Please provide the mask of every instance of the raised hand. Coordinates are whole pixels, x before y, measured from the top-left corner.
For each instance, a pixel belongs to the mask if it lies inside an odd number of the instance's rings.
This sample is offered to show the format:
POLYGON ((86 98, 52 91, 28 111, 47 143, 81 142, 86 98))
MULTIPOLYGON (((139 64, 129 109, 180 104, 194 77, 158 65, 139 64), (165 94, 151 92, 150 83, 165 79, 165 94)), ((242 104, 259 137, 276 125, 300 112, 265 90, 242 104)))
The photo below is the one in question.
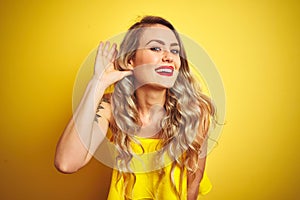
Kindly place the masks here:
POLYGON ((110 45, 110 42, 106 41, 108 42, 102 43, 104 42, 100 42, 97 53, 95 61, 94 72, 94 78, 98 79, 99 80, 104 84, 108 86, 118 81, 124 77, 132 74, 132 72, 130 71, 119 71, 114 68, 114 62, 118 53, 116 44, 110 45))

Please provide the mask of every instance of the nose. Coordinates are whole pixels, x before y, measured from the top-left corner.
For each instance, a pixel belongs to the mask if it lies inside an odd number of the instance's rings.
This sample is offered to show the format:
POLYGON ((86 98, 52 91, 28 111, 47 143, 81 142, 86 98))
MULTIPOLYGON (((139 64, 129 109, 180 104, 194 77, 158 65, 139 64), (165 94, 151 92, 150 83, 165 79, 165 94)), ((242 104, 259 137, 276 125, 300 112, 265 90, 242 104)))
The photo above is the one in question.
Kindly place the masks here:
POLYGON ((166 50, 165 50, 163 54, 163 58, 162 58, 164 62, 173 62, 173 60, 172 53, 170 51, 166 50))

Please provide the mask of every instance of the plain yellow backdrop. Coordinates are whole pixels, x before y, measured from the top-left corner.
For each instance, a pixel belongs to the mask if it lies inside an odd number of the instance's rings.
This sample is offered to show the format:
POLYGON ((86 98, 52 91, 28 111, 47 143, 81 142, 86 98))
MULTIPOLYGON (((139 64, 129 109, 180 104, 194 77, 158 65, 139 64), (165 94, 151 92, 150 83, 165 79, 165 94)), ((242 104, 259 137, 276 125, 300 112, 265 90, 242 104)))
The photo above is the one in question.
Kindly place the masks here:
POLYGON ((27 199, 60 200, 98 200, 106 198, 110 180, 110 169, 94 160, 77 173, 70 175, 61 174, 54 169, 53 161, 56 143, 72 113, 72 90, 78 69, 91 50, 95 48, 100 40, 104 40, 127 29, 139 15, 159 15, 171 21, 180 32, 194 39, 206 50, 215 63, 223 79, 226 92, 227 105, 226 122, 218 145, 208 157, 207 172, 213 184, 213 190, 202 199, 212 200, 227 199, 232 200, 299 199, 299 152, 298 148, 300 131, 298 126, 299 114, 299 63, 300 30, 299 26, 300 10, 298 1, 216 1, 212 0, 186 1, 163 1, 159 0, 145 1, 60 1, 12 1, 0 2, 0 98, 0 131, 1 135, 0 168, 0 199, 7 200, 27 199))

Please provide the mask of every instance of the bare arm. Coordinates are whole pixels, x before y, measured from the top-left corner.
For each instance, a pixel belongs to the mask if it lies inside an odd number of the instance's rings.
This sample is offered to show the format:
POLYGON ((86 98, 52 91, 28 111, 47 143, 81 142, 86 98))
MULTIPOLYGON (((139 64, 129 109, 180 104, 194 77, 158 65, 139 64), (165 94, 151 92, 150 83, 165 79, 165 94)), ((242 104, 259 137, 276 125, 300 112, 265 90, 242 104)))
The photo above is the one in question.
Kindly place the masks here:
POLYGON ((99 118, 97 122, 94 120, 98 106, 106 88, 110 85, 126 76, 131 74, 131 72, 121 72, 114 69, 113 63, 117 54, 116 45, 113 45, 111 49, 108 41, 105 45, 101 42, 99 46, 95 62, 95 66, 93 78, 89 82, 80 103, 64 131, 57 145, 55 157, 55 165, 58 170, 64 173, 71 173, 75 172, 86 164, 91 159, 92 155, 104 138, 108 128, 109 122, 109 116, 110 106, 106 104, 100 112, 101 118, 99 118))
POLYGON ((199 157, 198 164, 199 168, 198 169, 194 174, 188 173, 187 178, 187 188, 188 186, 187 193, 187 199, 190 200, 197 200, 197 198, 199 193, 199 189, 200 183, 203 177, 203 175, 205 168, 206 163, 207 147, 207 139, 205 139, 202 144, 201 151, 202 149, 202 151, 199 157))
POLYGON ((198 195, 199 191, 199 186, 203 176, 204 168, 205 170, 206 157, 199 159, 198 166, 199 164, 199 169, 194 173, 196 174, 188 174, 187 181, 187 187, 188 187, 187 191, 188 195, 187 193, 188 200, 197 200, 198 195))

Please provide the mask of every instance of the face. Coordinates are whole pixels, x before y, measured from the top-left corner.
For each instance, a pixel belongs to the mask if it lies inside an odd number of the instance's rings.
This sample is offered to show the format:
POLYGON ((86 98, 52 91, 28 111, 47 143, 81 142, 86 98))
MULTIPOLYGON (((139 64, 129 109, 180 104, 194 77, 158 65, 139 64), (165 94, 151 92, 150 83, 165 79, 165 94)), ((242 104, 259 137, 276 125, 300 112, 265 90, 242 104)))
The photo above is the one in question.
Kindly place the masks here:
POLYGON ((173 31, 168 28, 162 25, 157 24, 149 27, 144 28, 142 35, 139 41, 139 47, 136 52, 135 57, 129 62, 132 66, 135 79, 135 84, 137 88, 147 84, 148 85, 158 86, 165 88, 169 88, 173 86, 176 80, 181 63, 179 54, 180 50, 179 43, 173 31))

